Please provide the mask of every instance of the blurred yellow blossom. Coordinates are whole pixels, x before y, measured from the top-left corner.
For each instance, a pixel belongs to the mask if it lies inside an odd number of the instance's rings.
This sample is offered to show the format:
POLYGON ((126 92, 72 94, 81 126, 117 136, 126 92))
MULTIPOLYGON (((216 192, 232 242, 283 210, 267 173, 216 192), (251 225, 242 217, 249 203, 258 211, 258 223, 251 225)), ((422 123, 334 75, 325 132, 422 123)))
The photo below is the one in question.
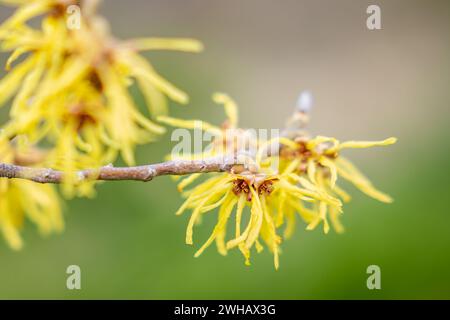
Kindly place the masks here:
POLYGON ((63 190, 68 197, 77 194, 86 196, 93 195, 92 182, 85 182, 80 185, 73 171, 85 168, 96 168, 114 161, 119 153, 128 165, 134 164, 134 150, 136 145, 150 142, 166 130, 142 113, 135 104, 129 90, 132 85, 138 86, 145 99, 150 115, 154 117, 167 114, 167 97, 185 105, 188 101, 188 96, 158 74, 150 63, 140 55, 139 51, 152 50, 176 50, 188 52, 199 52, 203 48, 201 43, 192 39, 141 38, 124 41, 117 40, 110 34, 107 22, 95 13, 96 1, 44 0, 29 1, 1 0, 6 4, 18 6, 16 12, 0 26, 0 49, 12 53, 6 64, 7 74, 0 82, 0 105, 4 105, 12 98, 9 121, 3 127, 1 139, 8 140, 18 135, 25 136, 30 146, 49 143, 53 146, 46 161, 46 165, 66 172, 63 190), (67 28, 67 8, 72 5, 81 5, 81 25, 79 29, 67 28), (42 17, 41 29, 33 29, 27 25, 27 21, 37 16, 42 17))
MULTIPOLYGON (((38 184, 28 180, 12 179, 0 179, 0 230, 8 244, 14 250, 22 249, 23 243, 20 233, 26 219, 30 221, 37 226, 39 232, 43 235, 47 235, 53 232, 59 232, 63 230, 64 226, 61 208, 60 201, 53 185, 45 184, 38 184)), ((21 155, 17 153, 9 144, 0 143, 0 163, 20 163, 21 155)))

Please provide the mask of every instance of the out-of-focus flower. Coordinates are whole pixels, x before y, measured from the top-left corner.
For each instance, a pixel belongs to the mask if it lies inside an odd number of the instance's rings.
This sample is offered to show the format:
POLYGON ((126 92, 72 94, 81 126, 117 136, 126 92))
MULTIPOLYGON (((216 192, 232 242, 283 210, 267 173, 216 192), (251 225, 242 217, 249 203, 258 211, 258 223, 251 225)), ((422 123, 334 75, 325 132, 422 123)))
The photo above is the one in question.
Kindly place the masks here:
POLYGON ((110 34, 108 25, 105 20, 95 14, 95 1, 46 0, 26 1, 4 0, 0 2, 19 6, 16 12, 0 26, 1 50, 12 52, 6 66, 8 73, 0 82, 0 105, 4 105, 12 97, 9 122, 4 125, 1 138, 6 141, 17 135, 26 136, 30 145, 50 142, 53 148, 46 161, 47 165, 66 172, 63 189, 68 197, 76 192, 82 195, 92 195, 92 183, 86 182, 76 189, 78 178, 72 173, 76 170, 90 167, 94 168, 113 162, 119 153, 127 164, 134 165, 134 150, 136 145, 151 142, 165 130, 142 113, 135 104, 129 91, 132 86, 137 86, 144 97, 152 117, 167 114, 167 97, 177 102, 184 104, 188 102, 188 96, 159 75, 148 61, 138 53, 147 50, 176 50, 190 52, 202 51, 202 43, 192 39, 182 39, 148 38, 119 41, 110 34), (73 4, 81 6, 81 24, 79 29, 68 29, 66 9, 73 4), (30 18, 42 16, 42 29, 34 29, 25 24, 30 18), (25 59, 13 66, 14 62, 23 54, 25 59))
MULTIPOLYGON (((0 230, 8 244, 12 249, 17 250, 22 249, 23 243, 20 232, 26 219, 30 221, 38 227, 39 232, 43 235, 47 235, 53 232, 61 232, 64 226, 61 210, 60 201, 53 185, 38 184, 27 180, 4 179, 0 179, 0 230)), ((22 155, 18 153, 8 144, 1 143, 0 146, 0 162, 5 163, 19 163, 22 155)), ((29 154, 27 159, 30 160, 29 154)))

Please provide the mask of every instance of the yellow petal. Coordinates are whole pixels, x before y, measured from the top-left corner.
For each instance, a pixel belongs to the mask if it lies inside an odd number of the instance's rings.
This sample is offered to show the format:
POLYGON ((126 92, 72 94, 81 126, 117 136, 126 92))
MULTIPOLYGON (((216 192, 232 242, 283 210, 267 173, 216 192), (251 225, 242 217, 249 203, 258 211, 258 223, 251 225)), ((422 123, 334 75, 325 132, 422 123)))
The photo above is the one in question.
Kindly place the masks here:
POLYGON ((164 116, 160 116, 156 118, 159 122, 175 127, 185 128, 188 129, 198 129, 212 133, 213 135, 220 136, 222 135, 222 130, 219 128, 206 122, 198 120, 185 120, 164 116))
POLYGON ((390 196, 376 189, 368 179, 357 169, 347 160, 341 157, 336 160, 337 170, 338 174, 347 180, 353 183, 356 187, 369 196, 382 202, 390 203, 394 200, 390 196))
POLYGON ((318 215, 316 218, 307 225, 306 230, 310 231, 315 229, 319 223, 320 223, 321 219, 318 215))
POLYGON ((334 207, 330 207, 330 219, 333 226, 333 227, 337 233, 343 233, 345 229, 339 219, 340 214, 341 215, 334 207))
MULTIPOLYGON (((196 252, 194 256, 197 257, 202 254, 205 249, 220 235, 218 234, 224 233, 224 229, 235 204, 237 203, 237 198, 233 195, 227 194, 227 199, 222 207, 219 213, 219 219, 212 233, 208 239, 200 249, 196 252)), ((218 242, 219 246, 219 250, 222 254, 226 253, 226 248, 222 241, 218 242)))
POLYGON ((324 224, 324 233, 326 234, 329 232, 330 228, 327 218, 327 206, 325 202, 321 202, 319 206, 319 212, 320 218, 323 220, 324 224))
POLYGON ((201 52, 204 48, 203 44, 199 41, 194 39, 184 38, 140 38, 131 40, 133 47, 140 51, 145 50, 172 50, 190 52, 201 52))
POLYGON ((229 196, 229 195, 231 191, 228 191, 221 199, 217 201, 212 204, 208 205, 202 207, 201 212, 201 213, 205 213, 210 211, 222 205, 229 196))
POLYGON ((250 188, 252 195, 252 200, 251 213, 254 218, 251 228, 250 228, 248 236, 245 242, 246 249, 247 247, 249 250, 257 239, 260 231, 263 220, 263 214, 261 205, 258 194, 254 189, 255 188, 251 187, 250 188))
POLYGON ((236 214, 236 220, 235 233, 237 239, 240 235, 240 231, 242 215, 246 200, 244 195, 243 194, 239 196, 238 204, 236 214))
POLYGON ((337 185, 335 185, 333 191, 345 202, 349 202, 351 200, 351 196, 344 190, 337 185))
POLYGON ((19 25, 24 23, 28 20, 34 17, 44 13, 49 10, 52 2, 51 0, 42 0, 40 1, 34 1, 24 5, 17 10, 11 17, 6 20, 0 28, 0 37, 3 37, 8 32, 10 28, 14 28, 19 26, 19 25))
POLYGON ((282 174, 284 175, 288 175, 296 171, 299 166, 301 162, 300 159, 293 159, 289 164, 284 170, 282 174))
POLYGON ((193 212, 189 220, 186 233, 186 244, 192 244, 193 242, 192 238, 193 234, 193 228, 195 223, 199 217, 202 212, 203 211, 201 211, 205 204, 212 198, 224 191, 224 188, 220 188, 216 190, 211 190, 211 193, 207 196, 195 207, 193 212))
POLYGON ((1 229, 5 238, 5 239, 8 243, 9 246, 14 250, 18 250, 22 249, 23 245, 23 242, 21 237, 19 233, 16 228, 9 224, 1 224, 1 229))
POLYGON ((327 158, 322 156, 319 161, 319 163, 328 168, 330 171, 331 176, 330 177, 330 185, 331 189, 334 189, 337 179, 337 169, 335 165, 331 160, 327 158))
POLYGON ((316 177, 315 179, 316 173, 316 167, 315 163, 313 159, 309 159, 307 165, 307 169, 308 177, 314 185, 315 183, 316 185, 316 177))
POLYGON ((390 145, 396 143, 397 139, 398 138, 392 137, 389 138, 382 141, 347 141, 340 144, 338 148, 340 149, 351 148, 367 148, 377 146, 385 146, 390 145))
POLYGON ((140 89, 144 96, 148 109, 150 113, 153 117, 162 116, 166 116, 168 113, 168 102, 166 96, 153 85, 146 81, 145 78, 140 75, 137 75, 138 84, 140 89))
POLYGON ((24 46, 16 49, 9 57, 6 63, 5 68, 6 71, 9 71, 13 62, 17 60, 20 56, 24 54, 30 50, 30 48, 26 46, 24 46))
POLYGON ((264 248, 258 240, 256 240, 255 243, 255 248, 256 246, 257 253, 261 253, 262 252, 264 248))
POLYGON ((28 74, 22 82, 22 86, 20 90, 14 99, 11 108, 10 113, 11 117, 19 116, 19 113, 24 112, 30 113, 27 109, 30 99, 39 83, 40 80, 45 71, 45 56, 36 56, 36 61, 35 66, 28 74))
POLYGON ((192 183, 196 180, 201 176, 201 173, 194 173, 196 174, 192 174, 188 177, 182 180, 177 186, 178 191, 181 192, 183 191, 183 189, 192 183))
POLYGON ((135 109, 132 109, 132 114, 134 115, 136 122, 140 124, 142 126, 149 131, 154 133, 157 134, 164 134, 166 129, 154 123, 150 120, 145 117, 135 109))
POLYGON ((130 55, 124 57, 128 63, 131 69, 133 75, 137 77, 141 77, 150 83, 163 92, 173 100, 179 103, 184 104, 188 103, 189 99, 186 93, 180 90, 158 74, 144 58, 134 54, 130 55))
POLYGON ((0 82, 0 106, 4 105, 5 102, 11 98, 20 86, 23 78, 32 67, 36 61, 36 58, 30 57, 19 65, 14 68, 14 70, 10 71, 0 82))
POLYGON ((296 200, 288 199, 287 201, 290 206, 295 209, 304 221, 309 224, 309 223, 313 222, 317 217, 318 219, 318 214, 315 212, 311 210, 306 208, 302 205, 300 201, 296 200))

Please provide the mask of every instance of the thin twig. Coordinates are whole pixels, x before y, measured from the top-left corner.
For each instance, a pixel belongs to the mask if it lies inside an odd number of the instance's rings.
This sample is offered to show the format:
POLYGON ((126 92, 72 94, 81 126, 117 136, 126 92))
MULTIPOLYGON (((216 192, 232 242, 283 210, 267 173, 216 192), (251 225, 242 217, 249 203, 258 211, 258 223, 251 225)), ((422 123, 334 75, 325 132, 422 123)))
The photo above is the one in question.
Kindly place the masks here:
MULTIPOLYGON (((201 160, 175 160, 154 164, 130 167, 114 167, 111 165, 102 167, 98 169, 90 169, 78 171, 76 173, 80 181, 85 180, 102 180, 107 181, 122 180, 149 181, 156 177, 166 175, 185 175, 195 173, 222 172, 229 171, 236 165, 239 165, 238 160, 233 157, 225 158, 221 157, 201 160)), ((34 168, 10 164, 0 163, 0 177, 13 179, 11 178, 25 179, 40 183, 61 183, 64 177, 64 173, 60 171, 46 168, 34 168)))

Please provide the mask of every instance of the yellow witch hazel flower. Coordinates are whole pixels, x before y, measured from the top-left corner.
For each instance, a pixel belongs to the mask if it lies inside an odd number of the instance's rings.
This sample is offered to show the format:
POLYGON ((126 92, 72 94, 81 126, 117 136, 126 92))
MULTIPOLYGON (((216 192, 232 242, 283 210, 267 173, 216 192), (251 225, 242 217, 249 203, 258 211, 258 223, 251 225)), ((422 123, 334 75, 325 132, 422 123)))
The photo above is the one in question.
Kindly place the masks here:
POLYGON ((216 175, 193 188, 188 194, 187 199, 176 213, 181 214, 187 209, 192 209, 192 214, 187 227, 186 244, 193 244, 193 228, 195 223, 200 221, 201 216, 220 206, 218 221, 210 237, 196 253, 196 258, 215 240, 220 254, 227 255, 227 250, 237 247, 243 254, 246 264, 250 265, 250 252, 254 245, 258 253, 264 249, 259 240, 262 239, 274 256, 274 266, 278 269, 281 238, 277 233, 280 203, 289 200, 289 205, 298 210, 301 218, 309 224, 318 219, 318 214, 303 207, 298 201, 304 201, 308 202, 321 201, 340 209, 341 203, 335 198, 317 191, 297 186, 292 181, 288 175, 270 175, 245 171, 238 173, 231 172, 216 175), (235 234, 232 239, 226 240, 227 223, 236 205, 235 222, 235 234), (248 218, 243 214, 246 207, 250 208, 248 218), (243 229, 242 224, 245 219, 249 222, 243 229))
MULTIPOLYGON (((379 142, 356 142, 352 141, 340 143, 334 138, 320 137, 310 138, 303 132, 294 138, 280 137, 267 141, 250 140, 257 148, 256 154, 246 154, 247 157, 253 157, 253 161, 247 161, 245 165, 235 165, 229 172, 214 174, 188 191, 182 191, 199 178, 201 174, 193 174, 184 179, 178 184, 178 188, 187 199, 179 209, 177 216, 189 209, 192 210, 186 233, 186 244, 193 244, 193 231, 195 224, 200 222, 202 217, 219 207, 217 222, 211 235, 195 254, 196 258, 215 241, 219 252, 224 255, 232 248, 238 248, 244 256, 246 265, 250 265, 250 254, 254 247, 258 253, 263 249, 262 241, 274 255, 274 265, 278 270, 279 264, 280 245, 283 239, 290 237, 294 231, 297 216, 306 223, 306 230, 312 230, 322 222, 325 234, 330 230, 329 215, 332 225, 338 233, 344 231, 338 216, 342 214, 342 201, 346 202, 350 200, 350 196, 335 184, 338 176, 350 181, 367 194, 381 201, 390 202, 391 198, 377 190, 371 184, 350 162, 339 155, 341 149, 389 145, 397 140, 392 138, 379 142), (234 213, 234 236, 227 238, 228 223, 234 213), (277 143, 279 152, 267 154, 263 157, 265 151, 272 143, 277 143), (286 224, 282 238, 277 230, 286 224), (273 164, 274 160, 279 164, 274 170, 273 164)), ((159 117, 160 121, 173 126, 192 129, 200 128, 215 135, 211 149, 199 154, 193 154, 191 159, 233 154, 237 159, 241 150, 236 142, 238 138, 246 135, 246 130, 237 128, 237 106, 227 95, 215 93, 214 100, 224 104, 228 118, 223 125, 219 127, 197 120, 186 121, 167 117, 159 117), (232 134, 226 134, 227 129, 231 130, 232 134)), ((306 114, 296 115, 297 119, 303 119, 306 114)))
MULTIPOLYGON (((24 244, 20 235, 20 231, 26 219, 35 224, 42 235, 47 235, 53 232, 61 232, 64 226, 59 199, 54 187, 51 185, 38 184, 31 181, 24 180, 6 179, 0 179, 0 230, 8 244, 12 249, 17 250, 21 249, 24 244)), ((21 155, 9 145, 2 143, 0 146, 0 163, 6 163, 21 164, 21 155)))
MULTIPOLYGON (((275 256, 275 264, 278 268, 278 250, 281 239, 275 232, 275 227, 271 215, 267 209, 264 197, 271 192, 271 186, 276 177, 259 176, 254 174, 256 162, 246 167, 238 166, 234 167, 232 173, 214 174, 208 179, 186 193, 187 199, 177 213, 181 214, 187 209, 192 209, 193 211, 187 227, 186 244, 193 244, 193 226, 200 220, 201 216, 220 206, 218 222, 211 236, 197 252, 196 256, 200 255, 212 242, 216 241, 219 252, 224 255, 233 247, 238 247, 244 256, 247 264, 250 263, 250 249, 255 245, 259 252, 263 248, 259 240, 261 236, 275 256), (235 238, 225 243, 227 223, 233 211, 236 206, 235 238), (248 224, 241 233, 241 223, 243 212, 246 206, 250 207, 251 215, 248 224)), ((177 127, 192 129, 200 129, 211 134, 213 138, 212 144, 203 152, 186 156, 190 159, 202 159, 206 157, 215 157, 238 153, 240 149, 240 144, 243 140, 252 144, 256 144, 252 137, 247 135, 247 131, 237 127, 238 123, 238 115, 236 103, 227 95, 222 93, 215 93, 212 98, 215 102, 223 105, 228 119, 219 127, 200 120, 184 120, 161 116, 157 118, 160 122, 177 127)), ((202 175, 196 173, 182 180, 178 185, 178 191, 182 191, 202 175)))
POLYGON ((92 195, 92 182, 86 182, 79 186, 77 177, 71 173, 78 169, 99 167, 114 161, 119 153, 128 165, 134 164, 134 150, 136 145, 150 142, 166 130, 139 111, 129 91, 132 86, 137 86, 146 101, 151 117, 167 114, 167 98, 182 104, 188 103, 188 96, 159 75, 150 63, 138 53, 147 50, 174 50, 190 52, 202 51, 202 43, 192 39, 141 38, 124 41, 117 40, 110 34, 107 21, 95 14, 97 0, 76 1, 72 0, 38 0, 34 1, 0 0, 0 2, 19 7, 15 13, 0 26, 0 49, 12 53, 5 66, 9 73, 0 81, 0 105, 5 105, 12 97, 9 122, 4 125, 1 139, 7 140, 18 135, 25 136, 31 146, 50 143, 53 147, 47 158, 46 165, 66 172, 63 189, 68 197, 76 192, 82 195, 92 195), (80 9, 80 28, 68 28, 67 9, 76 4, 80 9), (34 29, 27 25, 27 21, 37 16, 42 17, 42 29, 34 29))
MULTIPOLYGON (((363 192, 369 196, 382 202, 388 203, 392 202, 392 198, 378 190, 371 183, 351 162, 340 155, 340 151, 347 148, 366 148, 376 146, 387 146, 396 142, 396 138, 389 138, 385 140, 372 142, 368 141, 351 141, 340 143, 337 139, 329 137, 318 136, 314 138, 310 138, 303 136, 293 140, 283 145, 280 151, 280 167, 286 166, 290 167, 293 172, 290 176, 309 189, 341 199, 345 202, 349 202, 351 198, 347 192, 337 185, 337 180, 339 176, 353 184, 363 192)), ((343 227, 339 220, 340 213, 336 206, 331 206, 325 202, 321 201, 313 207, 318 214, 317 218, 310 223, 307 227, 308 230, 313 230, 322 220, 324 224, 324 232, 327 234, 330 228, 328 222, 327 217, 329 213, 332 224, 337 232, 343 232, 343 227)))

